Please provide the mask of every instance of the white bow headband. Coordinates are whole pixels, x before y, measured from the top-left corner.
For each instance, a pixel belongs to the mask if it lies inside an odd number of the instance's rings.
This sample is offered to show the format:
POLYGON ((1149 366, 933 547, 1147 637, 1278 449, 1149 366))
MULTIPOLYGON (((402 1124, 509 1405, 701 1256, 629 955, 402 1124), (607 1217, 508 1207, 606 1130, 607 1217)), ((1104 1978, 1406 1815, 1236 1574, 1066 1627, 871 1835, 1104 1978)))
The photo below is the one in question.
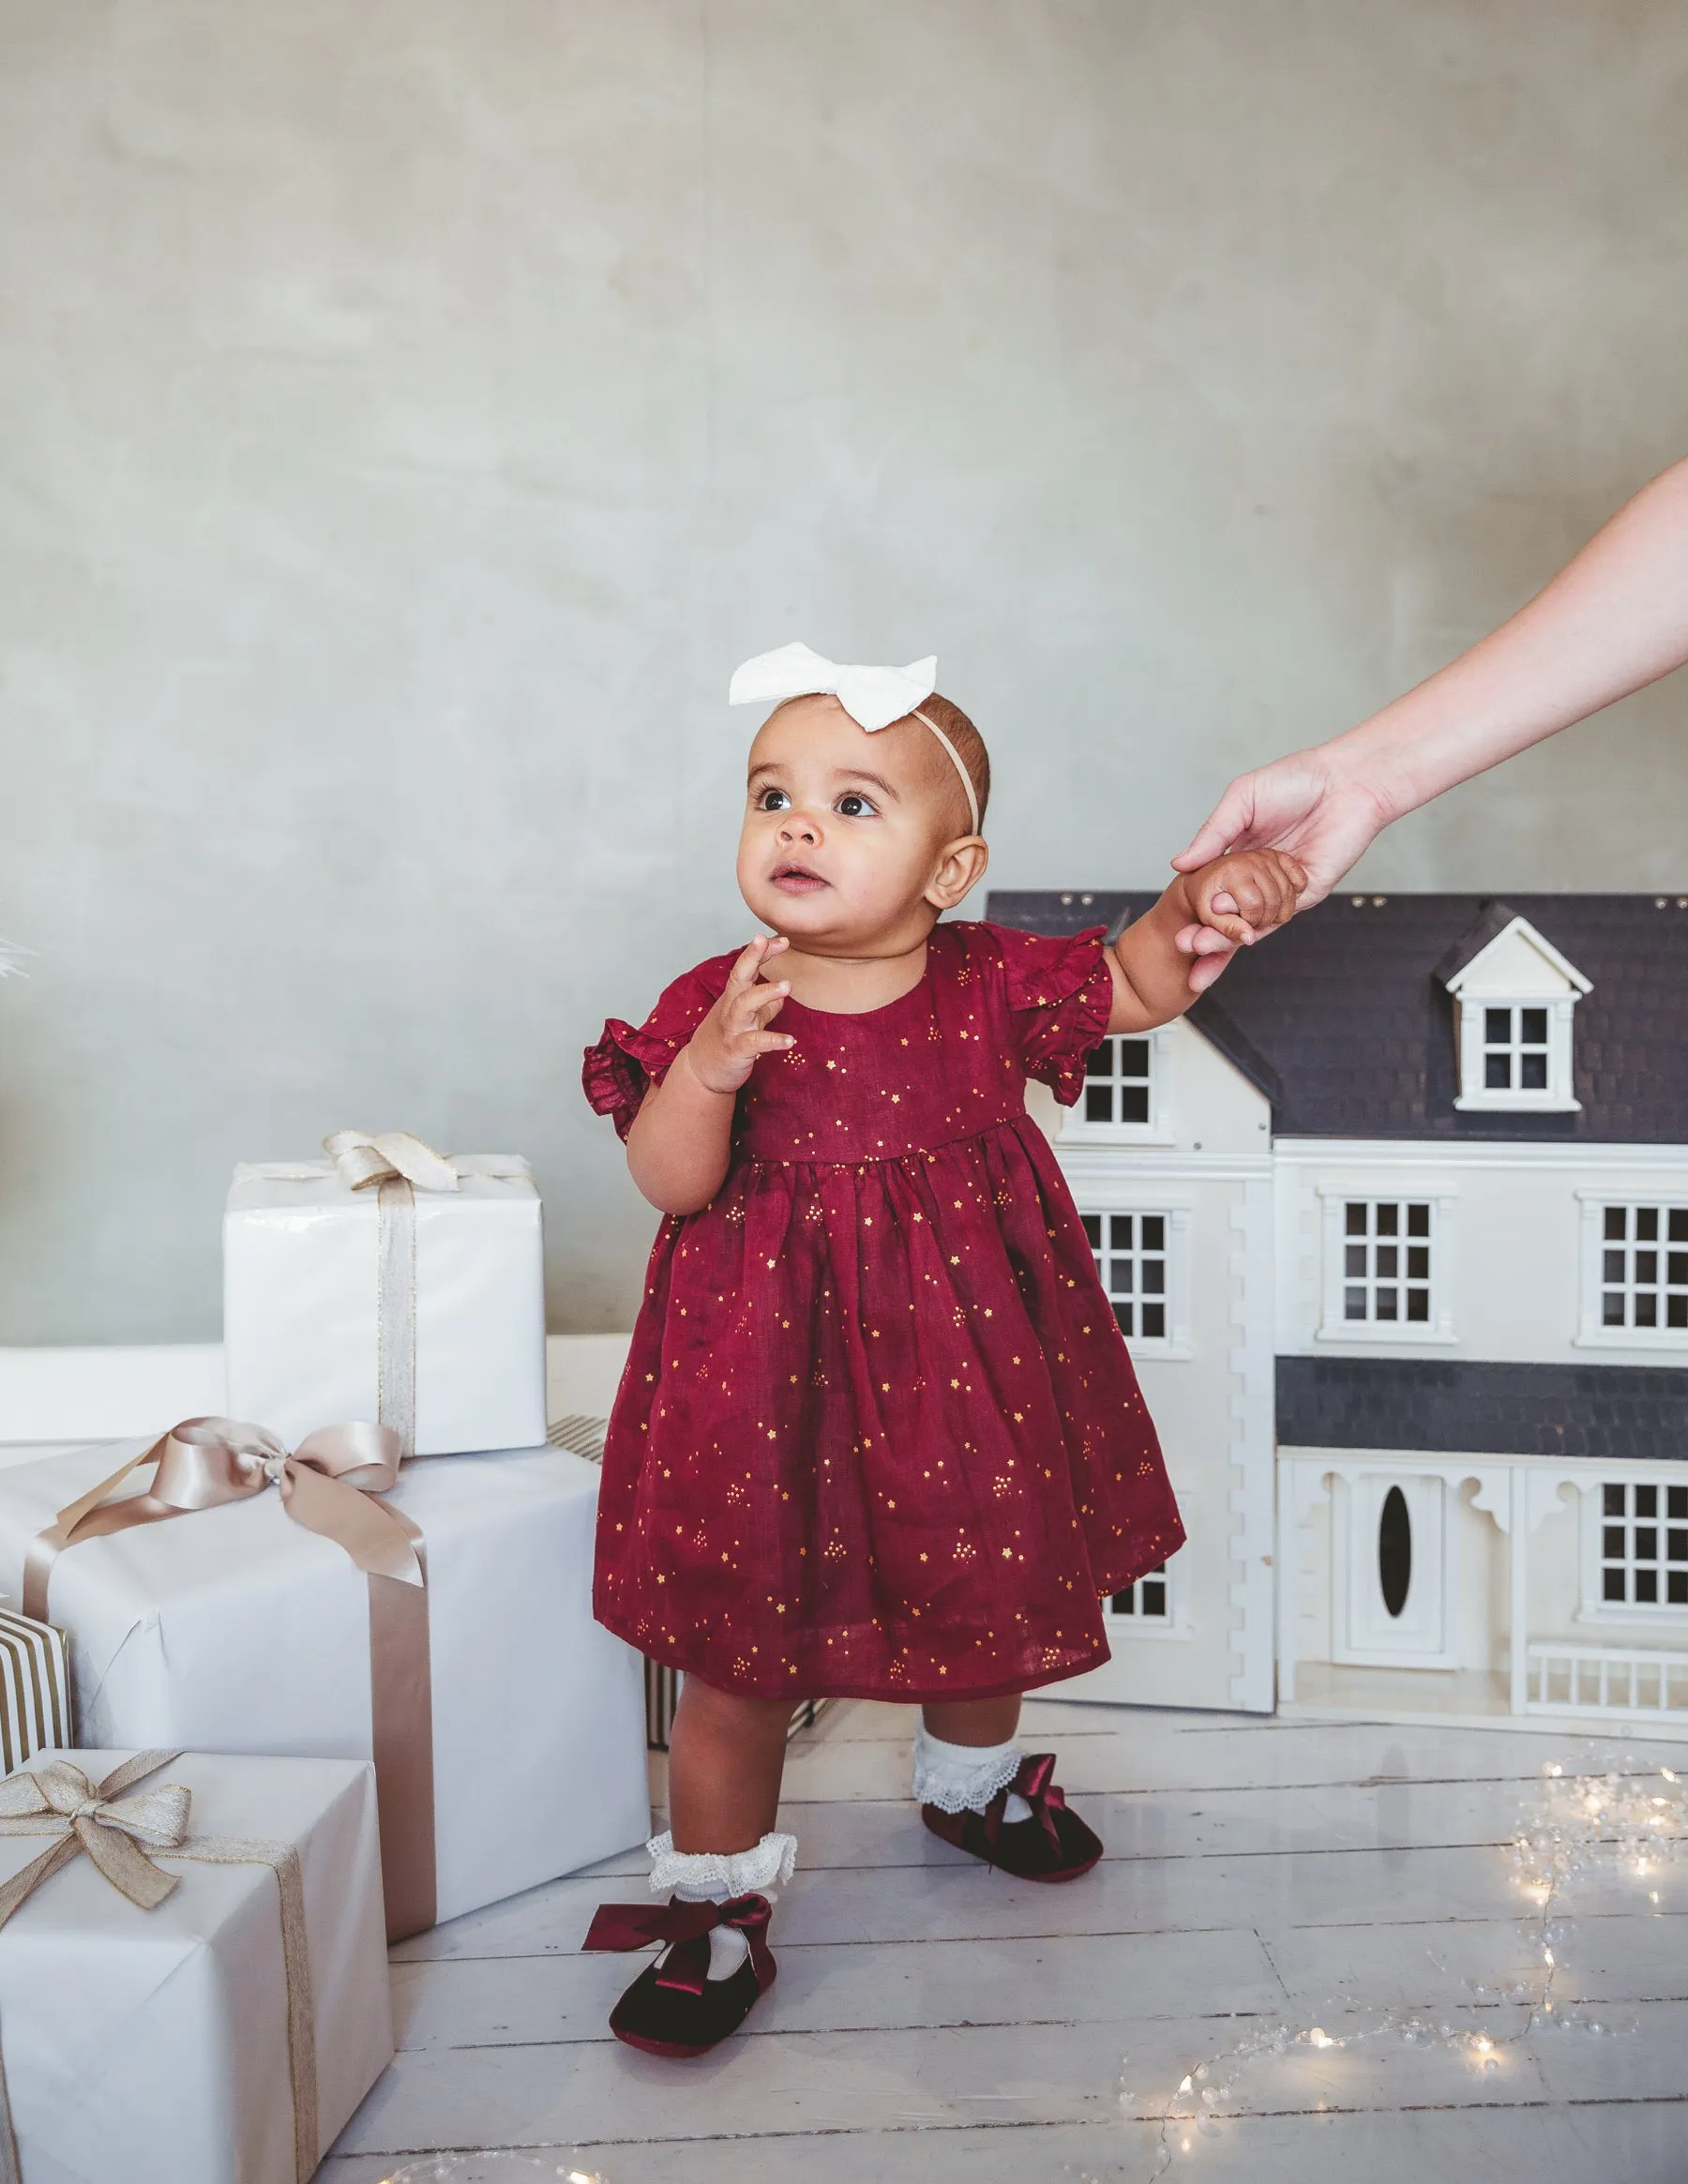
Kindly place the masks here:
POLYGON ((850 716, 867 732, 875 732, 911 715, 927 726, 953 762, 966 793, 973 833, 979 832, 980 817, 977 796, 969 771, 947 733, 919 707, 936 690, 936 655, 901 668, 836 664, 799 641, 747 659, 734 672, 730 685, 729 703, 778 702, 811 694, 836 695, 850 716))

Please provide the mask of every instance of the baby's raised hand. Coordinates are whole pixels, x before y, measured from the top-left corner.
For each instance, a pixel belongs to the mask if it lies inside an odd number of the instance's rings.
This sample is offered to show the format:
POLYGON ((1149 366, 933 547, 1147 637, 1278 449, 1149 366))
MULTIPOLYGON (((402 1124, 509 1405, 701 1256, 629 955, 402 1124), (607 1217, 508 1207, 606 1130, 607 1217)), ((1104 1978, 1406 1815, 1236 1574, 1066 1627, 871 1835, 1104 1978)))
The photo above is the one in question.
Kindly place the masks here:
POLYGON ((767 962, 790 945, 784 937, 756 938, 739 956, 723 994, 693 1034, 686 1049, 689 1067, 707 1090, 724 1094, 733 1093, 746 1081, 760 1054, 790 1048, 796 1042, 790 1036, 771 1032, 765 1028, 777 1014, 790 989, 787 982, 766 983, 760 975, 767 962))
POLYGON ((1308 887, 1308 875, 1299 860, 1285 851, 1268 849, 1235 852, 1213 861, 1187 877, 1186 884, 1193 910, 1199 924, 1235 943, 1245 945, 1289 921, 1296 911, 1298 898, 1308 887))

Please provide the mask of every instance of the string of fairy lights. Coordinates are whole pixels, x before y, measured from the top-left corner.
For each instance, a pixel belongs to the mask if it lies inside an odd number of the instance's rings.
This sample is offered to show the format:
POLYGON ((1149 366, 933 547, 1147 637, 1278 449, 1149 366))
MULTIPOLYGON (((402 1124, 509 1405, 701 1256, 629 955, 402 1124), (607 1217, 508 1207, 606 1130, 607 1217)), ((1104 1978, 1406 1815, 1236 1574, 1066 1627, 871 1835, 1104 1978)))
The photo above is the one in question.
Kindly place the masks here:
MULTIPOLYGON (((1351 1996, 1340 1999, 1345 2020, 1339 2031, 1274 2020, 1233 2045, 1195 2064, 1164 2101, 1142 2102, 1121 2081, 1120 2106, 1125 2116, 1160 2122, 1153 2173, 1156 2176, 1249 2114, 1247 2099, 1260 2068, 1281 2058, 1328 2057, 1337 2051, 1375 2051, 1385 2043, 1445 2052, 1468 2071, 1500 2073, 1518 2052, 1548 2031, 1603 2039, 1635 2031, 1634 2022, 1613 2018, 1606 2005, 1565 2005, 1555 1993, 1568 1968, 1563 1951, 1574 1939, 1570 1901, 1584 1883, 1633 1883, 1656 1913, 1662 1895, 1656 1882, 1664 1866, 1688 1856, 1688 1794, 1676 1770, 1625 1760, 1603 1773, 1569 1774, 1560 1762, 1546 1764, 1511 1846, 1512 1882, 1534 1914, 1530 1940, 1534 1962, 1530 1976, 1496 1989, 1470 1981, 1465 2011, 1367 2011, 1351 1996), (1512 2030, 1500 2028, 1507 2010, 1522 2011, 1512 2030), (1471 2011, 1482 2011, 1488 2022, 1469 2022, 1471 2011), (1348 2022, 1360 2010, 1367 2022, 1348 2022)), ((1332 2090, 1306 2100, 1316 2113, 1351 2105, 1332 2090)))

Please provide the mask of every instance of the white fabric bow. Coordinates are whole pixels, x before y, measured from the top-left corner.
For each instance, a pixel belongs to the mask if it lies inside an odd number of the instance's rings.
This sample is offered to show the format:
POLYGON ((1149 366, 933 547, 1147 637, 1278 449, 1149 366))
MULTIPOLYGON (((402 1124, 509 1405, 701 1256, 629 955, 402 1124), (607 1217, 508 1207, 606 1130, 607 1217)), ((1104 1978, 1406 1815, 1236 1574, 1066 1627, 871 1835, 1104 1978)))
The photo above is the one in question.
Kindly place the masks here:
POLYGON ((810 694, 835 695, 851 717, 867 732, 875 732, 911 715, 927 726, 942 746, 957 774, 966 797, 973 832, 978 833, 981 818, 977 795, 970 773, 947 733, 921 707, 935 691, 937 660, 933 655, 901 669, 887 666, 842 665, 829 661, 799 640, 745 661, 734 672, 730 685, 729 703, 777 702, 810 694))
POLYGON ((793 642, 746 660, 735 670, 730 685, 729 703, 776 702, 809 694, 836 695, 847 713, 867 731, 875 732, 913 713, 936 690, 936 655, 903 667, 840 665, 824 658, 801 642, 793 642))

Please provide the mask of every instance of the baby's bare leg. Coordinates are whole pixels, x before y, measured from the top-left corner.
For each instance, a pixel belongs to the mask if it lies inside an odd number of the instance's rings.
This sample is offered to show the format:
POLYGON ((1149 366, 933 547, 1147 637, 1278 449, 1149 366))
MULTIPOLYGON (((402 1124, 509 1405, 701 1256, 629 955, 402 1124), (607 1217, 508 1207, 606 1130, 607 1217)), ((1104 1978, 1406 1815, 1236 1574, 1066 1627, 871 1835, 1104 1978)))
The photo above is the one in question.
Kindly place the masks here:
POLYGON ((926 1703, 921 1710, 927 1734, 950 1743, 966 1746, 989 1747, 1008 1742, 1016 1736, 1022 1699, 1017 1694, 1001 1697, 926 1703))
POLYGON ((689 1673, 684 1680, 671 1734, 669 1775, 671 1834, 676 1851, 727 1856, 752 1849, 776 1828, 791 1704, 720 1691, 689 1673))

